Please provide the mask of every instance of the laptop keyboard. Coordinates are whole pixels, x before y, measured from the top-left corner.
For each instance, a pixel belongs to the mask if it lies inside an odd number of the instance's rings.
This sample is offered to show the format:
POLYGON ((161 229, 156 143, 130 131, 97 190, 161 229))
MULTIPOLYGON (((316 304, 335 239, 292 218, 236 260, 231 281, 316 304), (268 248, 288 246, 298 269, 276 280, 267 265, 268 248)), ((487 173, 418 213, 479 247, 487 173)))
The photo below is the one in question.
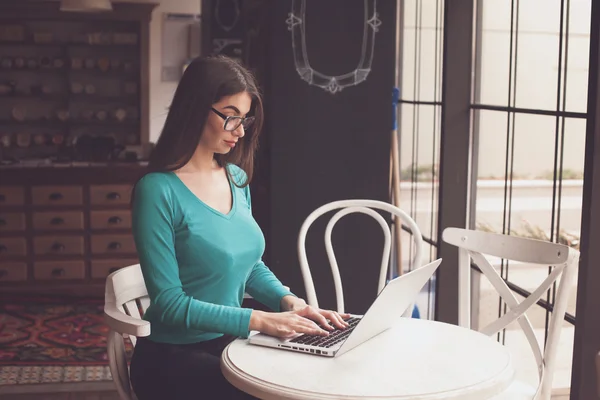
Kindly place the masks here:
POLYGON ((344 329, 335 328, 335 330, 329 332, 329 336, 311 335, 305 334, 289 341, 288 342, 328 348, 345 340, 349 336, 360 320, 360 318, 352 317, 346 320, 346 321, 350 326, 344 329))

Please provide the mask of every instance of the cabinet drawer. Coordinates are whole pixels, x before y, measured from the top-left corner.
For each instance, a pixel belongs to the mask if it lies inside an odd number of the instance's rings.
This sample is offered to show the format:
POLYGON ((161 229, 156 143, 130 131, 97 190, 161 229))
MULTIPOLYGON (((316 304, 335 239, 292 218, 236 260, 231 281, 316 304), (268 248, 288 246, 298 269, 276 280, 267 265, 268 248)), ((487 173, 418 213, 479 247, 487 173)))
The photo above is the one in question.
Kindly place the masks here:
POLYGON ((123 205, 130 204, 132 185, 95 185, 90 187, 90 200, 92 205, 123 205))
POLYGON ((115 210, 111 211, 91 211, 91 229, 120 229, 131 228, 131 215, 129 211, 123 210, 115 210))
POLYGON ((25 218, 25 214, 21 213, 0 213, 0 232, 5 231, 18 231, 25 230, 26 225, 25 218))
POLYGON ((38 186, 32 188, 32 200, 34 205, 46 205, 50 206, 59 205, 78 205, 82 204, 82 188, 78 186, 38 186))
POLYGON ((83 213, 80 211, 56 212, 51 211, 49 212, 35 212, 33 215, 33 227, 37 230, 82 230, 84 227, 83 213))
POLYGON ((60 280, 85 279, 85 265, 84 261, 49 261, 47 262, 38 262, 34 264, 34 278, 37 280, 60 280))
POLYGON ((25 256, 27 252, 27 247, 25 238, 17 237, 0 237, 0 258, 10 256, 25 256))
POLYGON ((121 268, 139 263, 139 261, 135 259, 117 259, 113 260, 91 260, 91 277, 94 279, 102 279, 106 278, 109 274, 121 268))
POLYGON ((34 251, 36 255, 80 255, 84 254, 84 238, 79 236, 38 236, 34 238, 34 251))
POLYGON ((132 235, 93 235, 91 239, 91 248, 93 254, 119 254, 136 253, 135 244, 132 235))
POLYGON ((22 187, 14 186, 5 186, 0 188, 0 206, 18 206, 24 204, 24 190, 22 187))
POLYGON ((27 263, 11 263, 3 262, 0 266, 0 282, 17 281, 23 281, 27 279, 27 263))

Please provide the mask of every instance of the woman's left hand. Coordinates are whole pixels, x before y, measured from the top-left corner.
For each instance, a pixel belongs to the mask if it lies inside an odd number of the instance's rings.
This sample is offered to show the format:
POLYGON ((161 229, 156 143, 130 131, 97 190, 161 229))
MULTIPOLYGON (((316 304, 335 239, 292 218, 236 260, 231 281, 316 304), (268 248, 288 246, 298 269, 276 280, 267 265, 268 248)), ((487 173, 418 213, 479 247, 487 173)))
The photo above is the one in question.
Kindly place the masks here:
POLYGON ((291 311, 301 316, 312 320, 316 322, 324 328, 328 330, 333 330, 335 326, 339 329, 344 329, 350 325, 344 320, 350 318, 350 314, 344 313, 341 314, 335 311, 325 310, 307 305, 305 301, 294 296, 285 296, 282 300, 282 310, 291 311))

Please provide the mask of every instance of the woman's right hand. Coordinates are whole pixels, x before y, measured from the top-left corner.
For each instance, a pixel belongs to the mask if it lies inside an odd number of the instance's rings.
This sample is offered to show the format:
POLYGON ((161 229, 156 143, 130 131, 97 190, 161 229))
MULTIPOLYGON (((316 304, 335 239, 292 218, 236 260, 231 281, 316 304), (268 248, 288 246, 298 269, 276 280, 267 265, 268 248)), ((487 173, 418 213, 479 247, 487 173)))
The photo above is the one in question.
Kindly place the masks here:
POLYGON ((317 325, 314 321, 299 315, 295 311, 283 312, 265 312, 257 310, 253 310, 251 315, 249 328, 272 336, 283 338, 288 338, 303 333, 307 334, 327 336, 329 333, 325 330, 317 325))

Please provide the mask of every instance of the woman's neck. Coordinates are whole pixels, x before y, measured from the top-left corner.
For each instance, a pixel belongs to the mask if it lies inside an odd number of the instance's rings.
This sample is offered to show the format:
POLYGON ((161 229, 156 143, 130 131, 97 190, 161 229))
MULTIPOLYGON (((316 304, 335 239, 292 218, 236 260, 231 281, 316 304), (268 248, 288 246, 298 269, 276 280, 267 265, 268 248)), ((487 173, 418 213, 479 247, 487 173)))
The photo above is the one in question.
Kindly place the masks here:
POLYGON ((220 168, 214 157, 214 152, 207 152, 203 151, 199 148, 194 154, 190 160, 180 169, 188 172, 196 172, 200 171, 204 172, 213 171, 220 168))

